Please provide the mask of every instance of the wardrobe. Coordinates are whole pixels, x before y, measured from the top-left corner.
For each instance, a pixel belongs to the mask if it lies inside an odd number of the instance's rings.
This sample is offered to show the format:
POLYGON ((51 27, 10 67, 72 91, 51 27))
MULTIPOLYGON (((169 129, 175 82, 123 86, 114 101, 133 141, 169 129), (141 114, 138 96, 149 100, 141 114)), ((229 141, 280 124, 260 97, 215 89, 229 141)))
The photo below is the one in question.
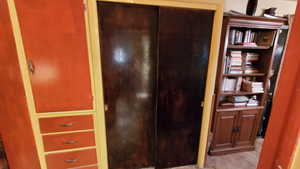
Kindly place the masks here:
POLYGON ((199 161, 198 157, 203 124, 204 112, 209 110, 210 101, 205 96, 211 97, 213 85, 209 85, 210 91, 205 84, 212 84, 214 80, 214 66, 216 67, 217 50, 221 20, 222 2, 218 0, 213 2, 180 0, 173 2, 166 0, 153 1, 91 0, 54 0, 50 1, 30 0, 3 0, 0 5, 0 23, 4 29, 0 29, 1 62, 0 77, 2 81, 0 89, 1 100, 0 105, 0 128, 10 169, 67 169, 71 168, 94 169, 136 169, 152 167, 157 168, 167 168, 195 164, 199 161))
POLYGON ((202 112, 201 103, 204 98, 204 92, 210 46, 210 39, 212 30, 213 12, 209 11, 137 5, 131 5, 99 2, 98 7, 99 18, 100 23, 101 49, 104 89, 104 97, 106 108, 106 120, 108 144, 109 165, 113 168, 140 168, 152 166, 163 168, 186 165, 196 163, 200 132, 202 112))

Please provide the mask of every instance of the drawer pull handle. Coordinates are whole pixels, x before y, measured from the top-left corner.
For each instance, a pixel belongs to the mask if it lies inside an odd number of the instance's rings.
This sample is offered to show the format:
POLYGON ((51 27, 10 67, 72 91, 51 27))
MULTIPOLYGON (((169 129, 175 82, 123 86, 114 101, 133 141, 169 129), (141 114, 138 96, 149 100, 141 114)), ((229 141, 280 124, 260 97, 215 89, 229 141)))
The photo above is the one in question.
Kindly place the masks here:
POLYGON ((74 125, 73 123, 64 123, 59 126, 63 127, 70 127, 74 125))
POLYGON ((68 140, 70 141, 65 141, 64 144, 69 145, 74 144, 78 142, 77 140, 68 140))
POLYGON ((66 160, 64 161, 67 163, 75 163, 79 161, 79 158, 74 159, 66 160))

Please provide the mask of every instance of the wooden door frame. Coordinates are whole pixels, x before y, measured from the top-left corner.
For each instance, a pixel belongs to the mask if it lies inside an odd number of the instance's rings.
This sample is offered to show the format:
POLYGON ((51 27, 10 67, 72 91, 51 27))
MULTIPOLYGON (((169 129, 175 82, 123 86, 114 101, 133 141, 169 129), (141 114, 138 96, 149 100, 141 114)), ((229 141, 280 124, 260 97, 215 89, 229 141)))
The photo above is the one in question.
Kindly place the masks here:
MULTIPOLYGON (((205 160, 206 155, 207 141, 209 130, 209 125, 211 114, 211 107, 213 100, 213 96, 216 76, 218 59, 220 40, 223 17, 224 0, 87 0, 88 18, 88 32, 89 38, 88 38, 91 50, 94 75, 95 87, 96 85, 95 91, 96 109, 100 123, 105 124, 103 89, 101 63, 100 44, 100 40, 98 26, 99 23, 98 18, 97 3, 98 1, 105 2, 110 2, 134 4, 149 5, 154 6, 175 7, 195 9, 210 10, 215 12, 213 24, 212 36, 209 60, 207 79, 206 83, 205 96, 202 121, 199 150, 197 164, 199 168, 203 168, 205 160)), ((108 169, 107 146, 106 136, 105 131, 105 125, 99 125, 99 130, 97 131, 103 132, 96 135, 101 137, 99 150, 100 148, 100 168, 104 169, 108 169)))

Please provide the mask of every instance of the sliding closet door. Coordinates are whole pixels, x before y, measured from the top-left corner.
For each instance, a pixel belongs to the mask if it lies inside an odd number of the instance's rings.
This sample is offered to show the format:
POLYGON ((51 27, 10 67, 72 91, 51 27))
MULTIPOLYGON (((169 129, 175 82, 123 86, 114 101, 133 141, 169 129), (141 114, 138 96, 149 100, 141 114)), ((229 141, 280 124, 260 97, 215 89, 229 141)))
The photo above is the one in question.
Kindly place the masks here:
POLYGON ((103 77, 105 102, 107 109, 105 113, 107 133, 108 145, 109 165, 110 169, 133 169, 154 166, 154 124, 156 76, 157 40, 157 19, 158 9, 154 7, 109 3, 98 3, 99 19, 100 23, 101 53, 103 77))
POLYGON ((204 93, 210 47, 213 19, 214 13, 210 11, 204 11, 174 8, 160 8, 159 15, 159 83, 158 117, 157 160, 157 167, 161 168, 179 166, 196 163, 199 141, 202 112, 201 101, 204 101, 204 93))

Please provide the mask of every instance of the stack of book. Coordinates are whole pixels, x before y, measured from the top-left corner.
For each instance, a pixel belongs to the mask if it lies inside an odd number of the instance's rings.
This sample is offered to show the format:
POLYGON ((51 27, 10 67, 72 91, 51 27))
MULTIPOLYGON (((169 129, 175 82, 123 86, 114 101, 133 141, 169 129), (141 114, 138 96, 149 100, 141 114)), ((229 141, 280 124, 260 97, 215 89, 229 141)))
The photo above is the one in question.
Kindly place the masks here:
POLYGON ((257 96, 255 95, 251 97, 248 101, 247 106, 258 106, 259 104, 258 99, 257 101, 257 96))
POLYGON ((249 98, 246 96, 230 96, 226 98, 225 99, 222 103, 221 102, 222 107, 231 107, 246 106, 248 104, 249 98))
POLYGON ((253 46, 257 46, 255 42, 256 41, 257 33, 250 30, 242 31, 235 29, 231 29, 229 39, 229 43, 232 45, 236 45, 253 46))
POLYGON ((242 85, 242 81, 243 81, 242 77, 238 77, 240 78, 224 78, 222 91, 240 91, 242 85))
POLYGON ((263 82, 254 82, 247 80, 243 80, 243 82, 242 86, 244 91, 252 92, 257 93, 263 93, 264 91, 263 86, 263 82))
POLYGON ((243 73, 242 64, 242 51, 231 51, 230 56, 230 65, 229 72, 227 73, 234 74, 241 74, 243 73))
POLYGON ((255 53, 246 53, 245 56, 245 63, 246 61, 244 72, 246 74, 257 73, 259 72, 258 69, 253 66, 253 62, 255 62, 259 60, 259 54, 255 53))
POLYGON ((222 91, 234 91, 236 87, 237 79, 235 78, 224 78, 222 91))

